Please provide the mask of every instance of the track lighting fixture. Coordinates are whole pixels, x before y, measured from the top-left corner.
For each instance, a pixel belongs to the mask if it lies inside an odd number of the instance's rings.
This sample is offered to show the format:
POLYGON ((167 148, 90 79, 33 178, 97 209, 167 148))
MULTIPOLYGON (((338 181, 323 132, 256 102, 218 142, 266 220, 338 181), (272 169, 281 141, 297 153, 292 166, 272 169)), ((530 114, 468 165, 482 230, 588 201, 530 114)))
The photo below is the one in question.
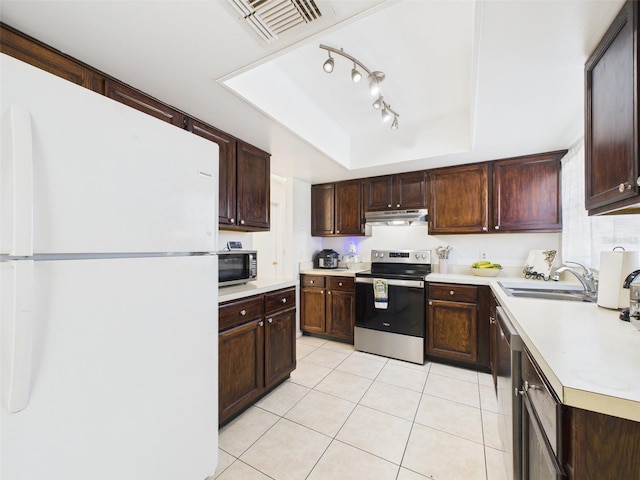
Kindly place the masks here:
POLYGON ((358 60, 352 56, 344 52, 342 48, 338 49, 321 44, 319 47, 327 51, 329 58, 324 62, 323 67, 324 71, 328 73, 332 72, 334 68, 334 59, 331 54, 335 53, 353 62, 353 67, 351 71, 351 78, 354 83, 358 83, 362 78, 362 74, 357 67, 358 67, 366 73, 369 84, 369 89, 372 95, 378 98, 372 104, 373 108, 381 111, 382 118, 385 123, 394 118, 390 128, 394 130, 398 129, 398 124, 399 114, 391 109, 390 105, 385 102, 381 92, 381 84, 385 78, 385 74, 380 71, 371 71, 358 60))

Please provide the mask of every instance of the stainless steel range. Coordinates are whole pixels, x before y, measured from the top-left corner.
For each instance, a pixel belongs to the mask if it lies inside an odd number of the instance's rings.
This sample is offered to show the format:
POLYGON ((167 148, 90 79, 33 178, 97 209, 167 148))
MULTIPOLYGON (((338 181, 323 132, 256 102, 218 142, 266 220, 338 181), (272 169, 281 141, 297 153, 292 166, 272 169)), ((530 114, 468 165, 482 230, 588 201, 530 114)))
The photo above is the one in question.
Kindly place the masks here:
POLYGON ((381 250, 373 250, 371 254, 371 270, 356 273, 356 315, 354 335, 354 347, 358 350, 420 364, 424 364, 425 354, 426 316, 426 294, 425 283, 426 277, 431 271, 431 252, 427 250, 414 251, 406 250, 397 251, 381 250))

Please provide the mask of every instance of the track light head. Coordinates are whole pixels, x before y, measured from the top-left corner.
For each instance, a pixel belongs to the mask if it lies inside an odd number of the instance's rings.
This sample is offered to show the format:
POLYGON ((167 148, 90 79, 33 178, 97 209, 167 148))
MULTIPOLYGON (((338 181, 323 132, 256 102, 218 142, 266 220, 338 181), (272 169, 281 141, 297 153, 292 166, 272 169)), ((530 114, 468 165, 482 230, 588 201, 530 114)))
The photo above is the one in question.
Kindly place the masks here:
POLYGON ((356 69, 356 65, 354 61, 354 65, 351 72, 351 76, 353 83, 359 83, 362 78, 362 74, 356 69))
POLYGON ((382 109, 381 115, 382 117, 383 122, 387 122, 388 121, 391 119, 392 115, 388 110, 385 104, 382 109))
POLYGON ((332 72, 334 68, 334 60, 332 57, 330 51, 329 54, 329 58, 324 62, 323 67, 324 71, 328 73, 332 72))
POLYGON ((369 77, 369 85, 371 96, 375 96, 379 95, 380 91, 380 84, 385 78, 385 73, 378 71, 374 71, 369 77))
POLYGON ((381 109, 383 105, 383 98, 384 97, 380 96, 373 102, 372 106, 376 109, 381 109))
POLYGON ((391 129, 393 130, 397 130, 399 125, 398 124, 398 116, 396 115, 394 115, 393 121, 391 125, 391 129))

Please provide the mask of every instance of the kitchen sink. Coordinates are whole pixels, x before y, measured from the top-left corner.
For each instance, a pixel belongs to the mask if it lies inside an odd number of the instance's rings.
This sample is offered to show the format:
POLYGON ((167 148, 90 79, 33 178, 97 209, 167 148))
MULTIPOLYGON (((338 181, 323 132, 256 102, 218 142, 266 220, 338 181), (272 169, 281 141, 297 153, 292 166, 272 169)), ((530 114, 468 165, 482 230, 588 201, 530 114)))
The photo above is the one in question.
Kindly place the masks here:
POLYGON ((596 302, 596 297, 588 296, 581 286, 564 285, 560 286, 549 284, 539 285, 534 285, 526 283, 508 282, 498 282, 508 295, 515 297, 533 298, 553 300, 559 300, 585 302, 596 302))

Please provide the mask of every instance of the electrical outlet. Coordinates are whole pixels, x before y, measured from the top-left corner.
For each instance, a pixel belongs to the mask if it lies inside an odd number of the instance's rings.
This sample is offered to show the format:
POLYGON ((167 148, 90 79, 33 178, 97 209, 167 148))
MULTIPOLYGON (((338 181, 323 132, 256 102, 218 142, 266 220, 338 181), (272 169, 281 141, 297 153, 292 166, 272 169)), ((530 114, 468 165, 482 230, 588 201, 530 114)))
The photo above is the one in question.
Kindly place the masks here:
POLYGON ((482 260, 486 260, 487 255, 485 251, 480 251, 480 259, 482 260))

